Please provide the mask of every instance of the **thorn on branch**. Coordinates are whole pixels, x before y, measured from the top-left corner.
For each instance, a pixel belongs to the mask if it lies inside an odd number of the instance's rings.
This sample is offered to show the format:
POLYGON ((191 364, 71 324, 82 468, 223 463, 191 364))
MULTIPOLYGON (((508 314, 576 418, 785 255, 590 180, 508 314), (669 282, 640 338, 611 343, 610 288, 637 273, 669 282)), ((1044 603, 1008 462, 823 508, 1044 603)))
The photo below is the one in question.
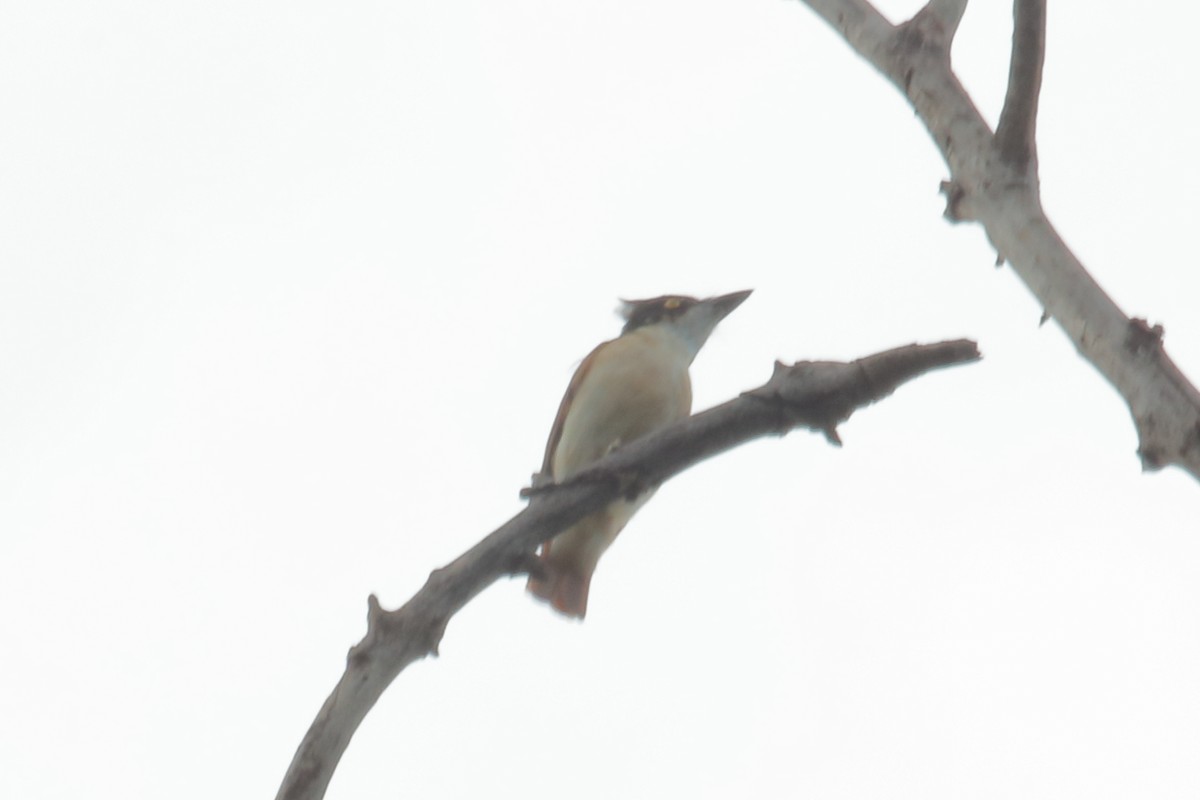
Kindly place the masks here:
POLYGON ((1163 451, 1159 448, 1150 446, 1140 447, 1137 452, 1144 472, 1151 472, 1161 470, 1165 465, 1165 459, 1163 451))
POLYGON ((1172 464, 1177 464, 1188 459, 1190 454, 1200 451, 1200 423, 1194 424, 1182 437, 1182 441, 1176 437, 1171 437, 1152 411, 1135 416, 1135 424, 1138 433, 1139 443, 1137 454, 1140 458, 1143 471, 1148 472, 1158 471, 1172 464))
POLYGON ((547 489, 556 485, 553 478, 548 472, 543 471, 539 471, 531 474, 531 484, 527 487, 523 487, 519 492, 520 499, 529 499, 534 496, 545 492, 547 489))
POLYGON ((382 608, 376 595, 373 593, 368 596, 368 612, 367 616, 368 630, 364 639, 350 649, 347 655, 348 664, 352 666, 362 666, 369 658, 374 643, 383 635, 381 631, 383 618, 386 613, 382 608))
POLYGON ((777 359, 773 365, 771 378, 763 386, 741 392, 739 397, 747 398, 763 402, 776 413, 772 427, 773 434, 784 436, 796 427, 796 421, 788 410, 788 405, 783 399, 782 393, 778 387, 788 376, 793 367, 777 359))
POLYGON ((962 205, 966 197, 966 191, 962 185, 952 179, 940 182, 939 191, 948 199, 944 213, 945 218, 953 222, 961 222, 967 219, 962 205))

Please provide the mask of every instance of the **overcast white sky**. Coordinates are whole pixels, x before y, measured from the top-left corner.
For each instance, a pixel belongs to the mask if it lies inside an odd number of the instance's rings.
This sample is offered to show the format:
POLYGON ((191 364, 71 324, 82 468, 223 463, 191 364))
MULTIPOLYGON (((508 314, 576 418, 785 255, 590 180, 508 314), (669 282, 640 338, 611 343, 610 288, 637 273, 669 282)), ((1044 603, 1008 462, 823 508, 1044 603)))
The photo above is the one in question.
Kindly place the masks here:
MULTIPOLYGON (((615 298, 756 289, 701 354, 692 370, 698 409, 764 381, 774 359, 847 358, 915 340, 976 337, 985 361, 922 379, 846 423, 840 451, 807 433, 751 444, 668 483, 599 566, 586 624, 564 622, 508 581, 487 591, 451 624, 439 657, 406 671, 359 730, 331 786, 329 798, 1115 798, 1200 797, 1200 493, 1182 473, 1140 474, 1133 428, 1121 400, 1074 351, 1008 269, 995 269, 981 230, 941 220, 944 166, 903 99, 799 2, 137 2, 37 2, 0 6, 0 798, 271 798, 299 741, 364 630, 368 592, 394 608, 439 567, 514 513, 576 360, 619 329, 615 298)), ((1115 2, 1052 3, 1040 133, 1045 206, 1069 243, 1125 311, 1166 325, 1168 351, 1194 380, 1200 378, 1196 10, 1179 3, 1168 20, 1115 2)), ((1006 78, 1011 4, 976 0, 954 50, 959 72, 988 119, 995 120, 1006 78)), ((920 4, 892 2, 884 10, 900 19, 920 4)))

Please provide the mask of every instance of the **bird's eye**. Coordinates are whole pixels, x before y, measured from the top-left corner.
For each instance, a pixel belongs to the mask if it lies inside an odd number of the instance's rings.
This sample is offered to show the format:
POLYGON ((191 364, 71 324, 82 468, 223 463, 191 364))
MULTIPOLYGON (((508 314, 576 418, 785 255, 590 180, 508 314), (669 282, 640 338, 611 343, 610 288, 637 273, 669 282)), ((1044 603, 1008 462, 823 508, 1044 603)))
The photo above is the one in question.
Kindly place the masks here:
POLYGON ((664 302, 663 306, 665 310, 675 310, 679 308, 682 304, 680 299, 676 298, 669 298, 664 302))

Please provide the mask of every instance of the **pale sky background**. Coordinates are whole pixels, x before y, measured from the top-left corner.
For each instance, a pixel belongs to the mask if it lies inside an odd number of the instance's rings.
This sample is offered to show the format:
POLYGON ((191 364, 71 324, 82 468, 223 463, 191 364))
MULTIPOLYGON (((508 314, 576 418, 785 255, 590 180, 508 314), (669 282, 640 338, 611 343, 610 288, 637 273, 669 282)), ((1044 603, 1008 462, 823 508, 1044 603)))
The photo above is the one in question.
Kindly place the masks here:
MULTIPOLYGON (((850 358, 903 343, 969 336, 980 341, 984 362, 921 379, 845 424, 841 450, 808 433, 754 443, 671 481, 633 522, 599 567, 585 624, 562 621, 509 580, 488 590, 451 623, 440 656, 404 672, 353 740, 327 796, 349 798, 1188 798, 1200 796, 1200 489, 1179 471, 1141 475, 1132 424, 1118 395, 1077 355, 1008 268, 996 269, 980 228, 942 220, 944 164, 902 98, 799 2, 60 2, 0 5, 0 798, 272 798, 298 743, 364 631, 367 594, 396 607, 442 565, 515 513, 574 365, 596 342, 617 334, 616 297, 757 290, 720 328, 693 368, 697 409, 764 382, 774 359, 850 358)), ((1183 3, 1158 16, 1115 2, 1052 3, 1040 132, 1044 204, 1068 242, 1125 311, 1166 325, 1168 352, 1200 380, 1200 283, 1196 9, 1183 3)), ((975 0, 955 46, 956 67, 986 116, 995 121, 1006 79, 1011 5, 975 0)), ((883 10, 900 19, 920 4, 889 2, 883 10)))

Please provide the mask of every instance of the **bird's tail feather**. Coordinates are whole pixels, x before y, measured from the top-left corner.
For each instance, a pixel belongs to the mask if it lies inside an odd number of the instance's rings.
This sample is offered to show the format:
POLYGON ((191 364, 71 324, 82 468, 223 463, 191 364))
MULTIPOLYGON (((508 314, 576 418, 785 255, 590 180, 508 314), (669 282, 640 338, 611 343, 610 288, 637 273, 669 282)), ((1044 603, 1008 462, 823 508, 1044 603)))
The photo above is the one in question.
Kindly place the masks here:
POLYGON ((536 597, 549 603, 553 608, 566 616, 581 619, 585 618, 591 576, 590 572, 581 572, 561 563, 556 563, 543 555, 540 560, 542 575, 530 577, 527 584, 528 591, 536 597))

